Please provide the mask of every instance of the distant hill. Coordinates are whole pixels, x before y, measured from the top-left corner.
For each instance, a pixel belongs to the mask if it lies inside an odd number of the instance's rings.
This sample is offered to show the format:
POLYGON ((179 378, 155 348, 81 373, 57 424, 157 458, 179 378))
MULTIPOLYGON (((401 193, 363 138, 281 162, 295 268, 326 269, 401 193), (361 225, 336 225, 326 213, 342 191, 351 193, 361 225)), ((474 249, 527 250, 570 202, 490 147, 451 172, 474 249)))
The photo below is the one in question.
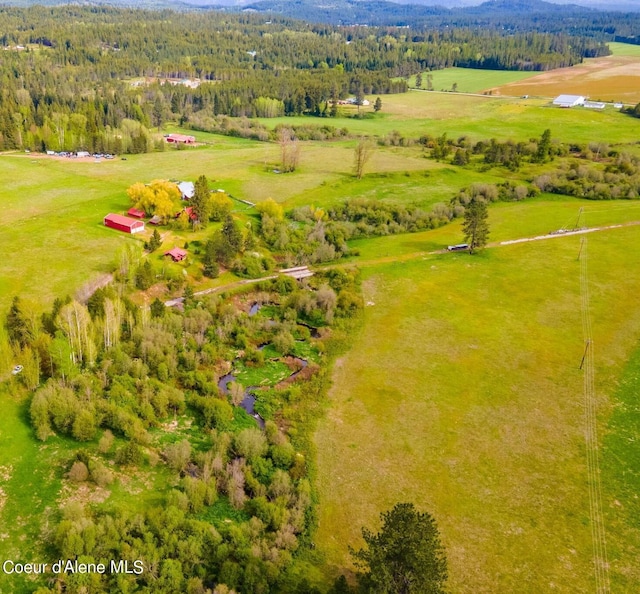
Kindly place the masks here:
POLYGON ((302 20, 335 24, 403 25, 418 25, 433 17, 449 15, 462 19, 474 16, 488 17, 495 14, 510 15, 521 17, 535 13, 544 13, 548 15, 568 14, 577 15, 584 14, 586 9, 597 9, 601 11, 640 11, 640 0, 573 0, 569 2, 562 0, 490 0, 484 3, 477 0, 94 0, 74 2, 69 0, 0 0, 1 4, 14 6, 45 5, 54 5, 74 3, 86 5, 91 4, 153 9, 168 8, 179 10, 218 9, 270 12, 302 20))

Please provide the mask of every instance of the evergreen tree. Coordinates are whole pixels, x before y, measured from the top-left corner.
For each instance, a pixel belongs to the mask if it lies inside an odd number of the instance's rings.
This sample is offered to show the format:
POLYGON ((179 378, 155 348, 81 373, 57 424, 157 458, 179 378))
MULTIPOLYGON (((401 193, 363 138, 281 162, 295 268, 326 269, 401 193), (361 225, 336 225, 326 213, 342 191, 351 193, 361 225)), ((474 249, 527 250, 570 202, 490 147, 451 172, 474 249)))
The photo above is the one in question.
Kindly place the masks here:
POLYGON ((157 228, 153 232, 152 236, 147 244, 147 247, 150 252, 153 252, 161 246, 162 242, 160 234, 157 228))
POLYGON ((165 315, 165 305, 157 296, 151 304, 150 308, 151 314, 153 318, 159 318, 165 315))
POLYGON ((8 314, 6 320, 5 326, 7 330, 10 340, 18 344, 22 347, 26 346, 31 341, 31 336, 28 327, 27 320, 22 310, 19 297, 15 296, 8 314))
POLYGON ((382 108, 382 102, 380 97, 377 97, 374 104, 374 110, 375 112, 379 112, 382 108))
POLYGON ((198 221, 203 225, 207 225, 211 214, 210 193, 208 181, 205 175, 201 175, 196 181, 194 187, 194 194, 191 200, 191 204, 198 221))
POLYGON ((465 240, 469 245, 469 251, 472 253, 486 245, 489 236, 488 215, 487 203, 480 197, 474 197, 471 201, 465 208, 463 230, 465 236, 465 240))
POLYGON ((135 275, 135 285, 137 289, 145 290, 152 286, 154 279, 154 275, 152 266, 148 259, 138 268, 135 275))
POLYGON ((210 239, 205 246, 205 254, 203 259, 204 269, 204 275, 210 278, 216 278, 219 274, 219 267, 217 261, 217 257, 216 242, 212 239, 210 239))
POLYGON ((362 571, 360 579, 364 592, 379 594, 443 594, 447 573, 446 556, 435 521, 429 513, 419 513, 411 503, 398 503, 392 510, 381 514, 382 528, 377 535, 364 528, 362 532, 366 547, 358 551, 352 551, 356 564, 362 571))
POLYGON ((552 149, 551 142, 551 133, 550 129, 546 129, 543 133, 540 140, 538 144, 538 148, 534 159, 532 160, 535 162, 542 163, 546 161, 550 158, 552 149))
POLYGON ((238 253, 242 250, 243 242, 242 234, 236 225, 231 215, 227 215, 222 226, 222 234, 231 249, 234 253, 234 255, 238 253))

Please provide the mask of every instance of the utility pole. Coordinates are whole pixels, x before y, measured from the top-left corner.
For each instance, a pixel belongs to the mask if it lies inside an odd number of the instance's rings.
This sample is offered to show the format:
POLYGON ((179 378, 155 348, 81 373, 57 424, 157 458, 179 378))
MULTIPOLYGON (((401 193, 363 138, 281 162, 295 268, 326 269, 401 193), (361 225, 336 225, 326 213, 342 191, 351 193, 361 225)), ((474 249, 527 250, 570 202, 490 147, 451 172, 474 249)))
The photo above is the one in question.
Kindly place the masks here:
POLYGON ((591 343, 591 339, 587 340, 585 347, 585 350, 582 359, 579 369, 582 370, 589 347, 591 343))

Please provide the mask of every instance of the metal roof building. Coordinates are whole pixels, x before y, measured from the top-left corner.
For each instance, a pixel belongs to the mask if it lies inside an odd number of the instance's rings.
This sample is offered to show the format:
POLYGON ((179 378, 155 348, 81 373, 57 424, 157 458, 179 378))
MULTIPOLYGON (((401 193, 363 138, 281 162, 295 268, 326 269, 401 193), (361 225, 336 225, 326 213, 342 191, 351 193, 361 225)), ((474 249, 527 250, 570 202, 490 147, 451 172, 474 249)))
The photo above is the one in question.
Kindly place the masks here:
POLYGON ((562 94, 553 100, 553 105, 565 108, 573 107, 579 105, 583 105, 585 102, 585 96, 569 95, 562 94))

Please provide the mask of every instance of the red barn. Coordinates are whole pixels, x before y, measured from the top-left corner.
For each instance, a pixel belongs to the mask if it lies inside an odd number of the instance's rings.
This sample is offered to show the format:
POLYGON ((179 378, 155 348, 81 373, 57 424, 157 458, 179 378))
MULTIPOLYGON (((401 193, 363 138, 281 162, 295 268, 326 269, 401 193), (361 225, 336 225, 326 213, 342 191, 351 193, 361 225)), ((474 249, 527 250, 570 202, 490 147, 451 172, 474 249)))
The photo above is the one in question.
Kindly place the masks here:
POLYGON ((108 227, 132 234, 138 233, 144 231, 144 222, 116 214, 109 214, 104 217, 104 225, 108 227))
POLYGON ((132 217, 140 219, 145 217, 145 213, 143 210, 137 209, 134 207, 127 211, 127 214, 132 217))

